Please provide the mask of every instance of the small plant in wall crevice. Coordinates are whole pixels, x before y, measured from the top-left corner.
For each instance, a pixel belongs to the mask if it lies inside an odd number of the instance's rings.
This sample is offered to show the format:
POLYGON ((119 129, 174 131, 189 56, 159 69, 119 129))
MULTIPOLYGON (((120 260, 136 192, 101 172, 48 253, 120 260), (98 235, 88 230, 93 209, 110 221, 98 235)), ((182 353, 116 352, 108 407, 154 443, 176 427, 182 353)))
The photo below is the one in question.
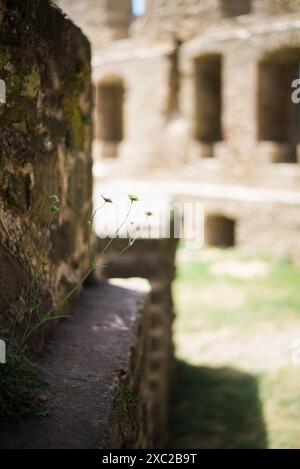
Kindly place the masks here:
MULTIPOLYGON (((80 288, 94 270, 102 267, 101 258, 115 239, 113 236, 95 259, 92 254, 91 241, 95 216, 105 205, 113 203, 110 198, 102 196, 102 205, 93 212, 91 219, 87 222, 88 230, 88 246, 89 266, 86 272, 75 285, 53 306, 48 309, 42 308, 42 291, 43 273, 46 265, 45 258, 48 236, 53 222, 60 210, 60 201, 57 195, 50 196, 49 219, 45 230, 43 234, 37 256, 33 273, 28 275, 26 292, 23 304, 14 314, 10 324, 6 329, 0 331, 0 338, 6 346, 6 352, 5 363, 0 363, 0 423, 19 421, 29 417, 43 417, 50 413, 45 404, 46 398, 45 391, 49 384, 43 376, 48 372, 30 359, 29 348, 29 342, 47 322, 67 317, 60 313, 63 307, 80 288), (20 322, 23 326, 20 334, 20 322)), ((129 218, 132 206, 139 199, 131 193, 128 197, 129 207, 125 217, 115 233, 116 238, 129 218)), ((129 238, 126 246, 118 255, 124 254, 134 243, 137 238, 129 238)), ((151 212, 145 212, 147 224, 151 212)))
POLYGON ((128 387, 121 385, 117 390, 114 398, 113 405, 113 416, 114 420, 120 423, 133 415, 136 405, 136 398, 134 390, 128 387))

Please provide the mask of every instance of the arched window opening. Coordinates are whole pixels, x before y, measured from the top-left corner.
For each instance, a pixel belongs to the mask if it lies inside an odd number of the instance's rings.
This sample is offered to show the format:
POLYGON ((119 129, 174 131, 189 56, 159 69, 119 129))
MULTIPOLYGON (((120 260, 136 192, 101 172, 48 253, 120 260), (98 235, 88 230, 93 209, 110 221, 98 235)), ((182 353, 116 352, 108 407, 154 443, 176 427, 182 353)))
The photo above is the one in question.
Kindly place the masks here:
POLYGON ((195 137, 198 141, 211 147, 212 151, 210 156, 214 156, 213 151, 213 145, 223 139, 222 134, 222 57, 218 54, 214 54, 201 57, 195 60, 195 137))
POLYGON ((300 110, 299 105, 292 103, 292 82, 299 77, 300 49, 283 49, 265 57, 259 64, 258 77, 258 140, 263 141, 274 142, 278 144, 278 149, 270 156, 273 163, 297 163, 297 147, 300 142, 300 110))
POLYGON ((205 244, 209 246, 222 247, 233 247, 235 244, 235 220, 225 217, 221 215, 210 215, 206 217, 205 224, 205 244))
POLYGON ((99 83, 98 88, 98 111, 99 133, 100 140, 102 140, 103 146, 103 156, 113 157, 117 156, 117 147, 124 137, 124 118, 123 114, 124 100, 124 88, 123 81, 119 78, 112 78, 106 79, 99 83))

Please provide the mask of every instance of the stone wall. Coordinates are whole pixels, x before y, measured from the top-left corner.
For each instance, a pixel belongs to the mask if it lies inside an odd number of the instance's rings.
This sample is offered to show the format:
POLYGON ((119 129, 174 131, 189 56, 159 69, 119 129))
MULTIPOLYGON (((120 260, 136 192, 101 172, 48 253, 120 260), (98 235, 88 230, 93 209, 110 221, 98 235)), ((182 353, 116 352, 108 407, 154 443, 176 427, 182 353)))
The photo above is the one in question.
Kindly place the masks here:
MULTIPOLYGON (((299 29, 293 18, 283 16, 268 23, 262 18, 249 21, 242 25, 232 23, 230 27, 218 28, 206 35, 201 35, 183 47, 181 58, 182 82, 182 109, 192 129, 195 121, 195 108, 193 104, 195 92, 195 60, 213 54, 220 54, 222 58, 222 75, 220 84, 222 99, 221 117, 223 133, 223 140, 215 144, 215 159, 208 164, 206 159, 201 158, 201 147, 197 141, 192 139, 189 146, 189 159, 191 164, 199 166, 199 178, 204 181, 281 189, 299 190, 299 165, 272 165, 272 153, 282 150, 276 141, 262 141, 259 136, 259 89, 261 85, 259 71, 260 63, 270 52, 281 51, 282 58, 287 56, 289 48, 298 51, 298 56, 293 63, 300 57, 300 36, 299 29)), ((292 79, 287 82, 281 81, 280 91, 285 93, 285 104, 295 109, 297 105, 291 103, 292 79)), ((276 92, 276 99, 280 98, 276 92)))
MULTIPOLYGON (((114 154, 119 160, 113 164, 113 176, 147 175, 150 171, 175 179, 180 165, 186 179, 195 180, 195 173, 199 182, 204 182, 255 185, 298 190, 298 167, 275 167, 271 163, 274 154, 286 151, 276 142, 267 143, 259 139, 258 93, 259 89, 259 63, 270 51, 299 47, 299 30, 297 22, 298 2, 289 2, 289 8, 284 0, 277 2, 276 16, 269 8, 270 3, 263 1, 253 3, 250 14, 223 17, 221 1, 214 6, 209 2, 182 1, 174 2, 163 0, 149 3, 146 14, 135 22, 136 29, 131 41, 125 43, 115 42, 101 54, 94 56, 94 84, 108 77, 118 77, 123 81, 125 90, 123 106, 124 120, 124 137, 114 154), (221 63, 220 95, 222 100, 220 114, 222 141, 216 142, 212 151, 193 137, 196 124, 195 91, 197 81, 195 61, 205 55, 219 55, 221 63), (169 115, 168 111, 174 75, 176 75, 176 90, 177 114, 169 115), (190 22, 191 34, 185 36, 185 21, 190 22), (213 161, 201 158, 211 153, 217 156, 213 161), (172 61, 175 51, 177 55, 176 70, 172 61), (157 24, 165 34, 157 34, 157 24), (141 109, 147 109, 147 114, 141 116, 141 109), (203 27, 197 16, 205 23, 203 27), (168 28, 168 21, 174 26, 168 28)), ((102 140, 94 140, 94 159, 106 164, 102 140)), ((290 83, 286 83, 286 96, 291 95, 290 83)), ((242 2, 229 1, 225 4, 233 6, 242 2)), ((249 5, 244 1, 245 12, 249 5)), ((95 105, 101 108, 101 100, 95 105)))
POLYGON ((115 161, 102 159, 101 141, 95 142, 94 156, 103 165, 105 173, 122 178, 137 177, 148 180, 170 181, 171 195, 185 194, 187 201, 190 193, 198 193, 208 212, 217 211, 219 215, 226 215, 229 199, 239 231, 236 241, 242 247, 289 255, 297 261, 300 247, 296 234, 298 229, 300 176, 299 105, 292 103, 292 81, 298 77, 297 69, 300 59, 299 1, 280 1, 257 0, 238 2, 234 0, 210 2, 150 0, 145 15, 132 24, 132 41, 122 45, 115 42, 101 59, 95 58, 94 77, 96 83, 102 74, 122 76, 125 84, 124 111, 125 134, 115 161), (178 109, 170 116, 167 112, 171 95, 178 109), (280 237, 276 235, 280 224, 280 237), (176 61, 169 60, 176 54, 176 61))
POLYGON ((237 21, 243 22, 249 14, 254 15, 270 16, 296 12, 299 11, 299 0, 201 0, 148 0, 146 13, 143 17, 134 22, 131 29, 133 36, 147 36, 153 39, 162 39, 171 36, 175 34, 185 41, 201 34, 219 24, 220 21, 230 19, 237 21))
MULTIPOLYGON (((66 19, 54 5, 45 0, 26 0, 12 2, 0 1, 0 73, 7 86, 6 104, 0 105, 0 135, 1 139, 0 164, 0 318, 2 325, 6 318, 15 314, 21 307, 23 311, 27 285, 36 282, 35 267, 46 235, 43 263, 41 286, 38 302, 47 310, 81 277, 88 267, 86 221, 90 215, 92 190, 91 129, 91 83, 90 50, 88 42, 79 29, 66 19), (55 216, 48 231, 50 215, 50 194, 56 194, 60 199, 60 213, 55 216)), ((35 351, 41 351, 45 330, 34 342, 35 351)), ((20 316, 21 325, 27 318, 20 316)))
POLYGON ((300 4, 299 0, 253 0, 253 11, 258 14, 274 15, 278 15, 287 13, 298 12, 300 11, 300 4))
POLYGON ((167 38, 175 34, 179 35, 181 39, 186 40, 198 34, 220 18, 220 13, 218 0, 152 0, 148 0, 146 14, 135 22, 132 27, 132 32, 134 36, 138 36, 145 35, 154 39, 161 38, 159 39, 167 38))
MULTIPOLYGON (((287 194, 279 194, 251 189, 243 190, 243 187, 213 186, 200 189, 197 196, 191 194, 179 195, 177 201, 183 203, 201 201, 204 205, 204 229, 209 224, 209 217, 224 217, 234 222, 234 245, 254 254, 258 252, 262 254, 271 254, 278 256, 290 257, 296 264, 300 265, 300 243, 298 234, 299 230, 300 208, 300 197, 287 194)), ((223 233, 216 233, 210 236, 216 238, 226 236, 226 228, 223 233)))
MULTIPOLYGON (((116 151, 112 153, 113 158, 108 158, 103 141, 95 138, 93 152, 95 161, 110 164, 114 157, 117 163, 113 169, 113 176, 117 177, 123 174, 132 175, 141 173, 146 168, 156 168, 162 161, 164 156, 161 144, 164 134, 164 128, 167 121, 168 103, 168 84, 172 64, 168 57, 172 50, 172 44, 164 44, 151 48, 143 47, 143 44, 136 44, 136 47, 128 49, 126 45, 117 43, 94 57, 93 80, 95 85, 96 103, 96 108, 102 107, 98 86, 103 82, 110 83, 119 80, 123 87, 123 139, 118 143, 116 151), (157 83, 162 83, 162 86, 157 86, 157 83), (146 115, 143 110, 148 110, 146 115)), ((95 121, 98 127, 97 115, 95 121)))

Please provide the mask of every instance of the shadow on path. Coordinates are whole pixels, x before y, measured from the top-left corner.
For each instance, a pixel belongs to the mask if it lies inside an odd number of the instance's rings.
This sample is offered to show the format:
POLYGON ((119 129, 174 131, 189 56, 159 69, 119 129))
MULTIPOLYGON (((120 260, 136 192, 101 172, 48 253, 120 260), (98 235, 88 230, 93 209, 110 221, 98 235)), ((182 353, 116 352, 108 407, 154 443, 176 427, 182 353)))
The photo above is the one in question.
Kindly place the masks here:
POLYGON ((197 448, 201 449, 208 448, 220 449, 225 448, 267 448, 267 435, 258 391, 257 380, 249 374, 225 367, 221 368, 213 368, 193 366, 182 361, 176 361, 175 378, 172 390, 171 416, 170 427, 170 448, 197 448))

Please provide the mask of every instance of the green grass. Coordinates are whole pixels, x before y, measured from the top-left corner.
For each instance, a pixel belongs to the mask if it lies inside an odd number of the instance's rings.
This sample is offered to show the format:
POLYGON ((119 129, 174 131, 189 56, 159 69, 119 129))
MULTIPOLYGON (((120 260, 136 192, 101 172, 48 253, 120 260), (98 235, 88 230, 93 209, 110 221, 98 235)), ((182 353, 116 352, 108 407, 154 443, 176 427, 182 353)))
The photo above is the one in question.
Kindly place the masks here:
POLYGON ((178 275, 174 288, 177 312, 174 334, 177 358, 177 372, 173 388, 171 425, 172 431, 170 443, 171 447, 202 448, 300 448, 300 367, 291 363, 292 342, 300 337, 300 270, 287 259, 273 259, 268 256, 251 256, 235 249, 225 250, 211 250, 198 251, 179 250, 178 275))

